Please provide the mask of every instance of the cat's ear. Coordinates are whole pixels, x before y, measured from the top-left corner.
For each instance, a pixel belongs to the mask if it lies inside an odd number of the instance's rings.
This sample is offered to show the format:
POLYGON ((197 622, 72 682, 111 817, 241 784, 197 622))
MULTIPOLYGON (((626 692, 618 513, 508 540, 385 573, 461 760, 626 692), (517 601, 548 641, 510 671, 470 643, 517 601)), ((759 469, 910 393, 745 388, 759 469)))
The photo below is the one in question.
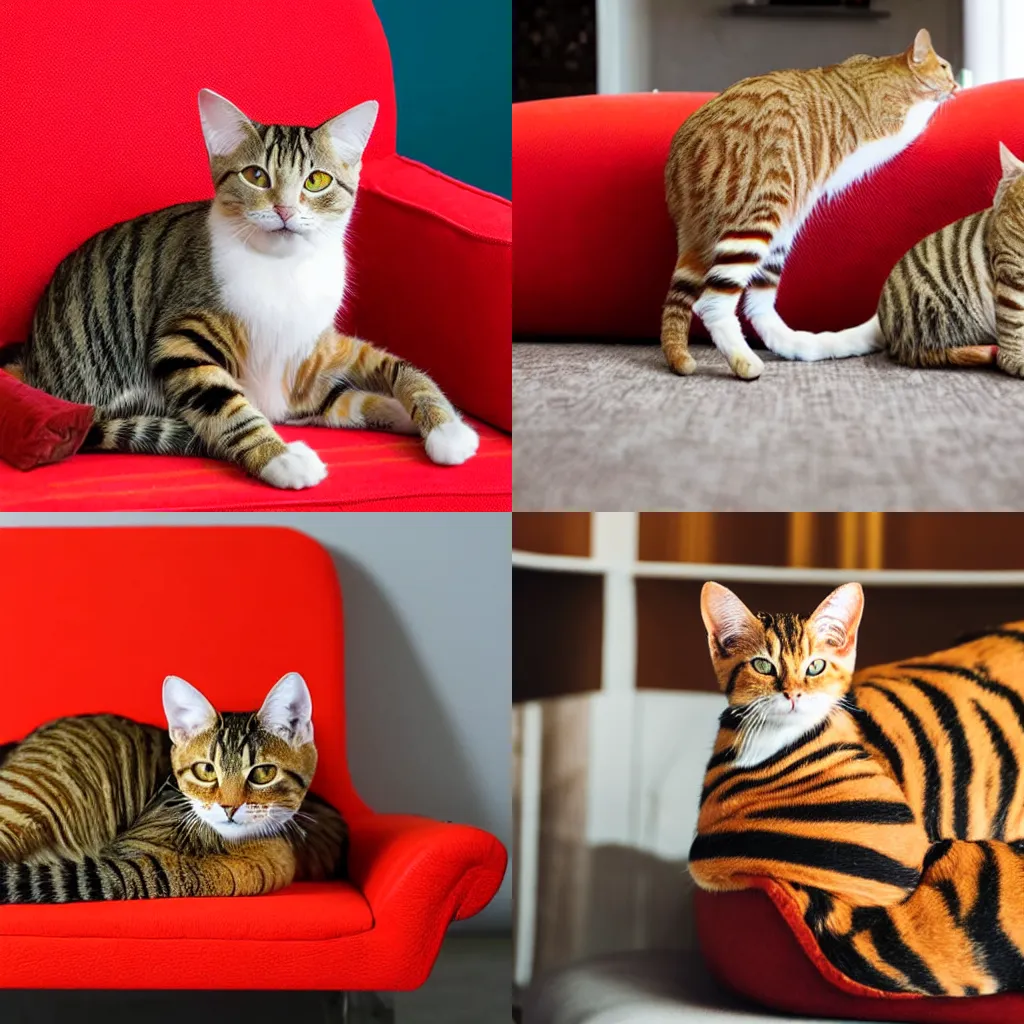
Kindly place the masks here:
POLYGON ((837 588, 822 601, 809 620, 819 641, 830 649, 834 657, 847 660, 855 658, 857 633, 864 606, 863 589, 859 583, 848 583, 837 588))
POLYGON ((913 43, 908 51, 910 62, 915 65, 919 65, 923 63, 930 54, 934 54, 931 38, 928 30, 922 28, 916 35, 913 43))
POLYGON ((351 164, 360 162, 376 121, 379 109, 378 101, 371 100, 360 104, 324 123, 318 130, 327 135, 336 154, 343 162, 351 164))
POLYGON ((203 89, 199 91, 198 100, 202 129, 208 152, 211 157, 223 157, 232 153, 248 138, 253 130, 253 124, 240 109, 223 97, 209 89, 203 89))
POLYGON ((217 712, 201 692, 184 680, 173 675, 165 678, 162 693, 163 705, 172 742, 176 745, 184 744, 198 735, 215 727, 218 720, 217 712))
POLYGON ((713 657, 727 657, 740 642, 755 642, 763 636, 763 630, 759 621, 741 600, 729 589, 710 580, 702 587, 700 604, 702 617, 706 628, 713 657))
POLYGON ((294 671, 282 677, 269 692, 257 716, 262 727, 296 748, 313 741, 312 711, 311 696, 303 677, 294 671))
POLYGON ((1024 173, 1024 162, 1015 156, 1009 148, 1001 141, 999 147, 1002 178, 1005 181, 1012 181, 1024 173))

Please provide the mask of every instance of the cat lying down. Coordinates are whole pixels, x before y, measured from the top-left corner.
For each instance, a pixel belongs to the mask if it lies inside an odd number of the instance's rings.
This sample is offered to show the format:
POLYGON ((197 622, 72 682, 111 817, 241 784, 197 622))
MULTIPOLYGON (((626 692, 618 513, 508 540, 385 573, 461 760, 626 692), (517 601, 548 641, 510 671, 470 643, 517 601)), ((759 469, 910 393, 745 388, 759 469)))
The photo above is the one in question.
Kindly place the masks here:
POLYGON ((199 691, 178 677, 168 676, 162 688, 168 731, 113 715, 70 716, 43 726, 19 742, 0 749, 0 903, 56 903, 186 896, 258 895, 273 892, 297 880, 325 880, 344 874, 348 831, 338 811, 308 791, 317 763, 310 694, 301 675, 289 672, 270 691, 258 712, 217 712, 199 691))
POLYGON ((727 588, 707 582, 700 602, 715 671, 728 700, 705 777, 696 837, 690 852, 690 871, 698 885, 712 891, 743 889, 752 875, 774 878, 795 902, 825 956, 845 977, 877 990, 955 996, 1024 990, 1024 784, 1020 772, 1024 741, 1024 621, 988 631, 947 651, 854 672, 856 640, 864 599, 860 584, 845 584, 826 598, 811 616, 754 614, 727 588))

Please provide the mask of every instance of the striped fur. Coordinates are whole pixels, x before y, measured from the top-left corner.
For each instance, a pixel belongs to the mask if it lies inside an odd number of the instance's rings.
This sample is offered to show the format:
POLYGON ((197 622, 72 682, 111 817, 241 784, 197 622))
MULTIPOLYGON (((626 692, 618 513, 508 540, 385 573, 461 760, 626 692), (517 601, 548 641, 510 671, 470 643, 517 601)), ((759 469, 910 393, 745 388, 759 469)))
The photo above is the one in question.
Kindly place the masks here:
POLYGON ((817 617, 759 615, 740 620, 731 640, 719 645, 724 619, 707 614, 713 661, 730 698, 707 770, 690 870, 698 884, 712 890, 742 889, 751 875, 775 878, 799 908, 826 958, 849 979, 883 991, 965 996, 1024 989, 1024 915, 1018 898, 1024 887, 1024 622, 1007 624, 940 653, 851 673, 859 608, 844 624, 850 649, 836 661, 817 617), (795 694, 829 693, 832 707, 810 729, 755 764, 739 765, 746 732, 759 728, 755 701, 764 696, 765 679, 750 666, 760 656, 778 665, 771 687, 795 694), (800 673, 808 657, 822 657, 830 663, 819 684, 800 673))
POLYGON ((992 207, 952 223, 918 243, 896 265, 884 285, 875 319, 863 327, 875 331, 895 361, 913 367, 969 366, 996 363, 1005 373, 1024 378, 1024 164, 1000 144, 1002 175, 992 207))
POLYGON ((455 465, 474 454, 477 436, 460 418, 434 381, 407 362, 333 328, 344 297, 347 269, 343 243, 357 194, 362 154, 376 115, 376 104, 363 104, 316 128, 256 124, 225 100, 204 89, 199 102, 216 191, 215 200, 175 206, 116 225, 89 239, 59 265, 38 305, 20 373, 30 384, 59 397, 96 406, 96 422, 86 441, 86 450, 209 455, 236 463, 252 476, 282 488, 315 486, 327 473, 318 456, 302 443, 285 444, 273 426, 278 423, 370 428, 420 434, 433 461, 455 465))
POLYGON ((787 358, 814 359, 842 357, 870 351, 875 342, 861 330, 819 335, 789 329, 775 310, 776 292, 792 241, 820 198, 836 194, 910 144, 922 130, 938 105, 957 89, 948 64, 934 52, 928 33, 923 29, 905 53, 879 58, 857 55, 837 65, 803 71, 780 71, 738 82, 691 115, 675 133, 666 170, 667 202, 677 230, 678 258, 663 310, 661 340, 668 364, 675 373, 691 374, 696 365, 687 348, 691 316, 698 314, 736 375, 747 380, 759 377, 764 365, 744 340, 737 313, 741 300, 753 327, 769 349, 787 358))
POLYGON ((297 879, 320 880, 336 876, 344 867, 348 832, 337 810, 307 791, 317 762, 311 734, 289 732, 282 713, 281 693, 309 694, 297 676, 285 676, 258 712, 217 714, 188 684, 176 681, 205 717, 185 729, 174 726, 175 709, 170 709, 171 733, 117 716, 101 715, 64 718, 38 729, 22 741, 0 749, 0 903, 43 903, 187 896, 257 895, 274 891, 297 879), (254 784, 254 769, 265 771, 274 768, 272 781, 254 784), (208 764, 216 774, 216 782, 204 782, 195 774, 208 764))

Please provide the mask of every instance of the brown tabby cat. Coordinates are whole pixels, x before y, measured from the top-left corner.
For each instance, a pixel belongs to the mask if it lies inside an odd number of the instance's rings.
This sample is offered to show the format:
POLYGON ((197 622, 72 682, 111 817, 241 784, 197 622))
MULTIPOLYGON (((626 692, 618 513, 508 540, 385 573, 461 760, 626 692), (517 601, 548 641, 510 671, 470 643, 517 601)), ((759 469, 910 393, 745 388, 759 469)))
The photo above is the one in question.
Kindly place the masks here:
POLYGON ((256 895, 275 891, 294 881, 334 878, 344 867, 348 831, 337 810, 308 791, 317 763, 310 694, 300 675, 291 672, 274 685, 259 711, 218 713, 198 690, 173 675, 164 681, 163 700, 170 732, 112 715, 67 717, 40 728, 20 742, 0 750, 0 903, 37 903, 137 899, 174 896, 256 895))
POLYGON ((678 259, 663 311, 661 341, 670 368, 678 374, 691 374, 697 366, 687 347, 692 314, 699 315, 736 376, 756 379, 764 368, 743 337, 737 312, 741 296, 751 324, 769 349, 787 358, 814 359, 841 357, 870 351, 874 343, 860 330, 818 335, 790 330, 774 308, 778 284, 792 240, 820 198, 834 195, 904 149, 921 133, 940 102, 949 98, 957 88, 948 63, 934 52, 928 32, 922 29, 905 53, 877 58, 859 55, 831 67, 775 72, 736 83, 692 114, 675 134, 666 170, 667 201, 677 229, 678 259))
POLYGON ((327 466, 305 442, 284 442, 272 424, 366 427, 422 436, 428 457, 437 464, 458 465, 475 454, 479 440, 431 378, 406 361, 335 329, 335 318, 344 301, 348 272, 344 241, 357 198, 363 153, 378 115, 376 101, 364 102, 315 128, 259 124, 217 93, 200 91, 199 112, 216 193, 214 200, 170 207, 105 229, 60 263, 36 310, 23 364, 6 367, 28 383, 56 396, 96 407, 96 421, 85 442, 86 450, 209 455, 232 462, 271 486, 295 490, 315 486, 327 476, 327 466))
POLYGON ((810 928, 823 955, 846 977, 880 991, 962 996, 1024 989, 1024 763, 1024 622, 986 631, 946 651, 853 672, 864 595, 859 584, 840 586, 810 615, 753 613, 727 588, 708 582, 700 601, 715 671, 729 700, 707 769, 689 868, 698 885, 714 891, 749 887, 751 877, 769 877, 810 928))
POLYGON ((859 329, 875 335, 879 346, 885 346, 893 360, 906 366, 925 367, 978 365, 995 362, 1001 370, 1013 376, 1024 377, 1024 163, 1000 143, 1002 176, 991 207, 955 222, 917 243, 893 268, 882 291, 876 315, 859 329))

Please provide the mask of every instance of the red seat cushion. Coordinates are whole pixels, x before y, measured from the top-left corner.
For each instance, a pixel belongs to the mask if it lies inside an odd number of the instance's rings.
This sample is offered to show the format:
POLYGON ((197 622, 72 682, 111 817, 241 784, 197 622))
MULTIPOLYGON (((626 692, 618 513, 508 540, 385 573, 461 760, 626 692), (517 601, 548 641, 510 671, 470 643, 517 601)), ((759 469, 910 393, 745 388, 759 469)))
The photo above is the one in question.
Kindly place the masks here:
MULTIPOLYGON (((513 107, 513 185, 515 192, 514 330, 518 333, 655 337, 676 254, 674 231, 664 200, 664 167, 674 130, 711 94, 664 93, 573 98, 520 104, 513 107)), ((837 329, 860 323, 873 314, 884 280, 899 258, 921 238, 968 214, 990 205, 999 176, 999 140, 1024 159, 1024 79, 968 89, 938 111, 923 135, 908 150, 817 212, 800 233, 782 278, 778 305, 780 314, 794 329, 837 329)))
POLYGON ((99 510, 240 511, 308 510, 499 511, 511 509, 511 437, 475 421, 482 439, 477 455, 461 466, 447 467, 431 464, 419 438, 374 432, 282 427, 279 432, 286 441, 305 440, 329 466, 328 478, 314 488, 300 491, 276 489, 246 476, 238 467, 215 459, 94 453, 77 454, 67 461, 24 473, 0 462, 0 511, 95 511, 99 510))
POLYGON ((857 1020, 925 1022, 929 1024, 1002 1024, 1024 1020, 1024 993, 1005 993, 991 996, 951 998, 877 992, 847 979, 826 960, 795 905, 782 888, 767 878, 748 879, 753 888, 734 892, 712 893, 698 889, 693 896, 701 951, 712 972, 726 985, 754 1001, 785 1012, 857 1020))

